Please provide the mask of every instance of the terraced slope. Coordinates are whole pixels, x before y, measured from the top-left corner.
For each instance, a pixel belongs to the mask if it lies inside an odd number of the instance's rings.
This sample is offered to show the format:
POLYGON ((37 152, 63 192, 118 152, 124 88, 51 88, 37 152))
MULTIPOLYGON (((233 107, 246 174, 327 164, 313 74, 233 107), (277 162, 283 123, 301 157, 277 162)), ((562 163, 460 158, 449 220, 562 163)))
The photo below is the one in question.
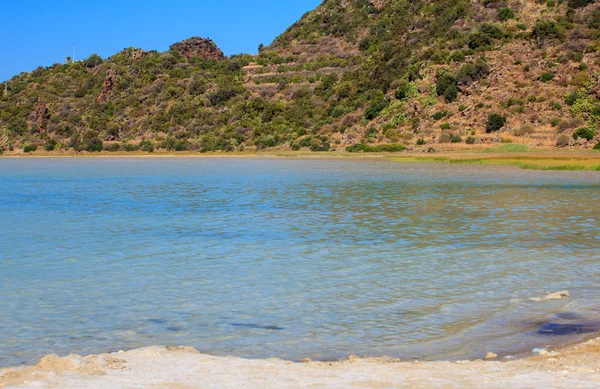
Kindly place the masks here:
POLYGON ((326 0, 316 9, 306 14, 259 54, 224 57, 212 41, 196 38, 176 44, 166 53, 129 48, 105 60, 95 55, 81 62, 54 65, 16 76, 2 85, 0 96, 0 150, 27 153, 35 150, 118 151, 153 150, 200 151, 250 151, 268 148, 289 149, 374 151, 379 150, 467 148, 498 143, 520 143, 535 147, 593 148, 600 140, 600 82, 599 78, 600 4, 587 0, 554 1, 524 0, 473 1, 465 0, 326 0))

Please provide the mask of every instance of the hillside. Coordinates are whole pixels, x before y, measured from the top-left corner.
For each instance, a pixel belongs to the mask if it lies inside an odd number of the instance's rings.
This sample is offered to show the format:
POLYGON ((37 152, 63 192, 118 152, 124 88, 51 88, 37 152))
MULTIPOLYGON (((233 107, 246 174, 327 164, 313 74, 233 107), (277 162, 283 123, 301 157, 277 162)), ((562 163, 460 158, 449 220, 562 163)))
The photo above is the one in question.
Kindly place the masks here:
POLYGON ((269 148, 314 150, 385 151, 469 148, 498 143, 519 143, 535 147, 592 148, 600 143, 600 3, 589 0, 550 1, 531 0, 326 0, 255 55, 224 56, 214 42, 199 37, 175 44, 165 53, 128 48, 106 59, 94 55, 83 61, 54 65, 18 75, 0 86, 0 151, 31 152, 36 150, 117 151, 251 151, 269 148))

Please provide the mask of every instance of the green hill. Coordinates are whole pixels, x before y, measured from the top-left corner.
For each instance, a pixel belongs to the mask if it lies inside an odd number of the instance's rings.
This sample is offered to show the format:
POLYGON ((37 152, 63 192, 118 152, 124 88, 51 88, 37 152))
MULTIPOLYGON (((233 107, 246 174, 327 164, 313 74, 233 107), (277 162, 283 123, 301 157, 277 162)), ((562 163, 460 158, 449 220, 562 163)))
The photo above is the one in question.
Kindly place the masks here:
POLYGON ((94 55, 84 61, 54 65, 18 75, 2 85, 0 96, 0 149, 31 152, 35 150, 118 151, 250 151, 268 148, 289 149, 372 151, 394 151, 409 149, 486 147, 499 143, 519 143, 534 147, 593 148, 600 139, 600 56, 600 6, 589 0, 549 1, 502 0, 498 1, 438 0, 325 0, 257 54, 225 57, 212 41, 196 38, 175 44, 165 53, 128 48, 106 59, 94 55))

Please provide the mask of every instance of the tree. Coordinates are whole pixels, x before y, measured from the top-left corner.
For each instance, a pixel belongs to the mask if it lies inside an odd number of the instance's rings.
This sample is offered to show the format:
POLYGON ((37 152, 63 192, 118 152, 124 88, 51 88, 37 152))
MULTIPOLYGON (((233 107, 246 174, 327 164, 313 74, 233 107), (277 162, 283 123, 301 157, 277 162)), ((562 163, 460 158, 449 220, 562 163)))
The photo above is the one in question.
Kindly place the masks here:
POLYGON ((66 62, 69 63, 73 62, 72 61, 72 58, 69 56, 66 57, 66 62))

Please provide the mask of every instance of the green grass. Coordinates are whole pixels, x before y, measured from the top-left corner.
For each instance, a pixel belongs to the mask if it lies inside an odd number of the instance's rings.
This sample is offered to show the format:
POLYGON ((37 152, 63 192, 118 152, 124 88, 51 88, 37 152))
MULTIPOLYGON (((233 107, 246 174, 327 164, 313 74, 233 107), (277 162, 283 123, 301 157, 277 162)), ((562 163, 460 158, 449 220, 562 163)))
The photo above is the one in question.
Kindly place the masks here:
MULTIPOLYGON (((596 171, 600 171, 600 158, 570 157, 556 157, 527 155, 476 157, 462 156, 458 155, 456 156, 440 156, 432 157, 428 156, 392 157, 391 160, 398 162, 442 162, 452 164, 502 165, 511 165, 516 166, 521 169, 532 170, 546 170, 569 171, 583 170, 596 171)), ((503 145, 506 146, 514 146, 512 145, 503 145)), ((504 149, 507 148, 500 146, 504 149)))
POLYGON ((486 153, 513 153, 530 152, 535 151, 525 145, 517 144, 505 144, 498 146, 484 149, 479 152, 486 153))

